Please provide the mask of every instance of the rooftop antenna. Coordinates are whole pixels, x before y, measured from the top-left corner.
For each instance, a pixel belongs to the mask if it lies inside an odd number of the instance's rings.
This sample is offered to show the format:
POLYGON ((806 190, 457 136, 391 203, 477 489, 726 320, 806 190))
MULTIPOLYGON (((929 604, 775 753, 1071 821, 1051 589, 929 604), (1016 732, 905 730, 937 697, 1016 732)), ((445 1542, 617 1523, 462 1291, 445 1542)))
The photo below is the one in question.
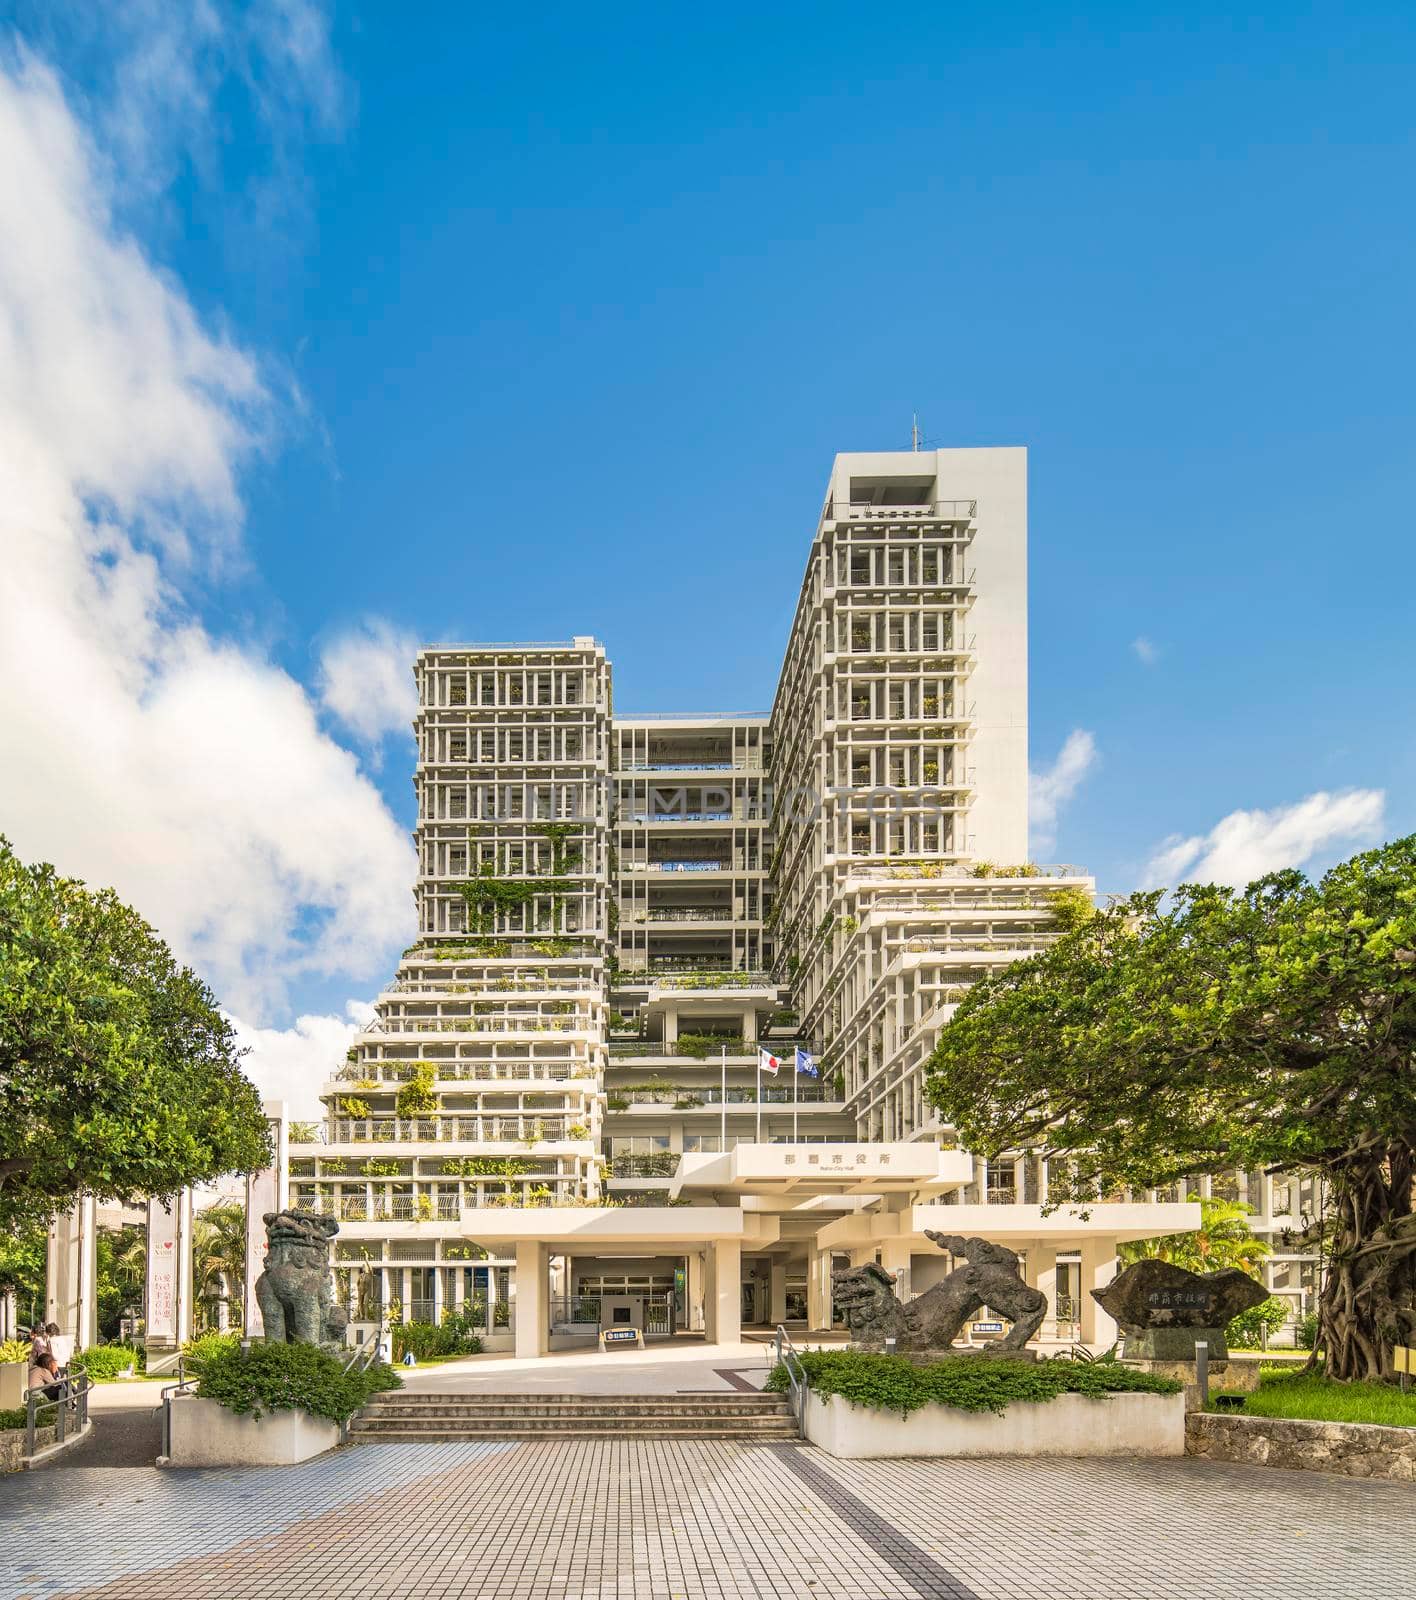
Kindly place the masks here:
POLYGON ((911 432, 912 446, 912 450, 917 453, 920 449, 921 439, 917 412, 912 414, 912 427, 911 432))

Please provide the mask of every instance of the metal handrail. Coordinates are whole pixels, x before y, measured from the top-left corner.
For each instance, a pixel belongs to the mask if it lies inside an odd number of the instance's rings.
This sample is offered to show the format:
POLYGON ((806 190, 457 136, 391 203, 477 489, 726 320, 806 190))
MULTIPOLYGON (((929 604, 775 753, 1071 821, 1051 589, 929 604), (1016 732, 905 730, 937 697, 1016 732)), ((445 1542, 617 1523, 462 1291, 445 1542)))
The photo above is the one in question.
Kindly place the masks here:
POLYGON ((49 1424, 36 1422, 40 1411, 55 1410, 56 1446, 63 1444, 66 1438, 68 1412, 73 1409, 79 1434, 88 1427, 88 1396, 93 1383, 82 1365, 71 1365, 59 1382, 60 1394, 52 1399, 46 1397, 47 1384, 31 1388, 26 1393, 26 1458, 35 1456, 37 1428, 49 1424))
POLYGON ((798 1353, 783 1325, 777 1325, 775 1340, 776 1364, 786 1367, 790 1387, 790 1403, 799 1433, 804 1435, 804 1415, 806 1399, 810 1389, 809 1378, 798 1353))

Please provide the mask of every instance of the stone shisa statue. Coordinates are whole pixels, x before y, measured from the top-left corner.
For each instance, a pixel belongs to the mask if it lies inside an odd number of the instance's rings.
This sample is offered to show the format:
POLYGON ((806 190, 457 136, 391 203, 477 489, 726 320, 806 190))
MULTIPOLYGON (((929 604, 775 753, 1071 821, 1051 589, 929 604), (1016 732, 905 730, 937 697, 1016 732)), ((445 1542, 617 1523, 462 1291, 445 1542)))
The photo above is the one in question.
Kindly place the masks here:
POLYGON ((892 1276, 874 1263, 833 1275, 834 1303, 843 1311, 854 1343, 882 1348, 891 1339, 897 1352, 946 1351, 971 1317, 985 1306, 1011 1320, 1013 1326, 1003 1338, 990 1344, 991 1351, 1020 1352, 1041 1325, 1047 1310, 1046 1296, 1022 1280, 1017 1253, 980 1238, 946 1235, 926 1229, 927 1237, 962 1263, 922 1295, 902 1303, 896 1295, 892 1276))
POLYGON ((334 1217, 283 1211, 263 1214, 269 1246, 264 1269, 253 1287, 263 1320, 265 1340, 275 1342, 342 1343, 348 1321, 347 1311, 334 1303, 329 1264, 329 1241, 340 1230, 334 1217))

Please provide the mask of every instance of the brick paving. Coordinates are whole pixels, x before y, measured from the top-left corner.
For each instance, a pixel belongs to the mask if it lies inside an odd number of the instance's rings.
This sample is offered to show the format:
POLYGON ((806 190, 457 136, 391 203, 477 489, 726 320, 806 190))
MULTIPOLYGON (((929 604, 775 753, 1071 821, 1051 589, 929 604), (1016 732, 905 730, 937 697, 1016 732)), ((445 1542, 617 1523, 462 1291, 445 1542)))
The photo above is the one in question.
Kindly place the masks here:
POLYGON ((453 1600, 1033 1600, 1060 1595, 1119 1600, 1183 1594, 1189 1600, 1377 1600, 1416 1592, 1415 1491, 1409 1486, 1203 1462, 1098 1460, 844 1462, 803 1446, 690 1440, 563 1440, 546 1442, 364 1445, 291 1468, 202 1471, 84 1469, 18 1475, 0 1482, 0 1600, 453 1600))

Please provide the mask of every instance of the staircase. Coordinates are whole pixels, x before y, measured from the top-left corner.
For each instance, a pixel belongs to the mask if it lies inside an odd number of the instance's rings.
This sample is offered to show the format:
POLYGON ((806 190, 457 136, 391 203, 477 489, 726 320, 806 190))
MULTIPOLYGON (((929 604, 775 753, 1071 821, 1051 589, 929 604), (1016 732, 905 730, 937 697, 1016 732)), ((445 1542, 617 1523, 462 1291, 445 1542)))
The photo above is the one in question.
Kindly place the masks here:
POLYGON ((351 1442, 442 1442, 488 1440, 675 1438, 776 1441, 797 1440, 798 1432, 786 1395, 731 1392, 681 1395, 416 1393, 393 1392, 376 1395, 351 1422, 351 1442))

